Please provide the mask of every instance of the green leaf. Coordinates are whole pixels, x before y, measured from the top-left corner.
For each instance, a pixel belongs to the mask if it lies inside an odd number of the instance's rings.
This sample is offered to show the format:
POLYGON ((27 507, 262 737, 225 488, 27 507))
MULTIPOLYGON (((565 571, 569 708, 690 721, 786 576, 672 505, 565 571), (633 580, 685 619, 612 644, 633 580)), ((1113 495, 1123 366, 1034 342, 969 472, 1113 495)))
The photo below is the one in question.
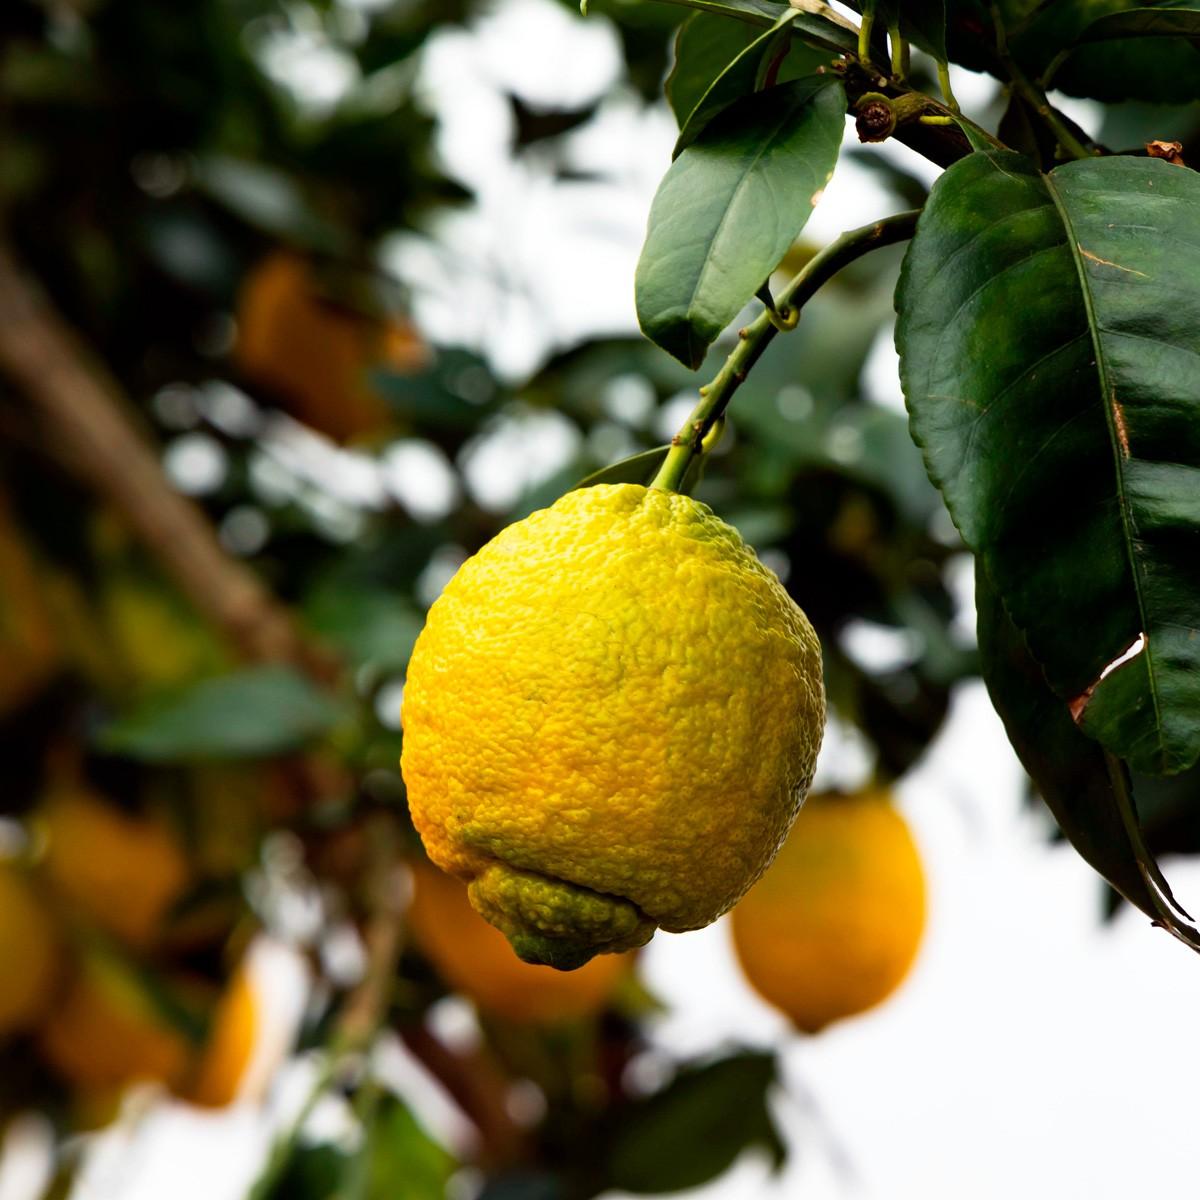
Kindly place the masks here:
POLYGON ((404 595, 366 585, 358 580, 334 580, 319 585, 305 600, 304 613, 307 623, 317 634, 326 639, 356 666, 371 665, 381 670, 403 670, 424 622, 421 615, 404 595))
POLYGON ((834 171, 844 125, 845 95, 839 80, 815 75, 759 92, 738 101, 711 123, 673 163, 657 191, 636 278, 637 310, 644 333, 693 369, 701 363, 708 346, 734 318, 778 264, 801 229, 834 171))
POLYGON ((773 26, 752 41, 730 61, 705 91, 683 123, 673 151, 673 158, 677 158, 686 147, 691 144, 715 116, 736 101, 755 92, 763 66, 791 37, 787 26, 798 14, 797 10, 788 9, 773 26))
POLYGON ((777 1068, 772 1053, 746 1052, 701 1067, 684 1070, 662 1091, 645 1100, 627 1105, 607 1153, 608 1187, 644 1194, 660 1194, 698 1187, 724 1173, 749 1146, 765 1146, 777 1168, 786 1158, 786 1149, 765 1103, 768 1090, 776 1080, 777 1068))
POLYGON ((979 649, 983 675, 991 698, 1013 746, 1066 837, 1086 861, 1135 906, 1190 945, 1200 950, 1200 934, 1178 919, 1168 885, 1143 840, 1141 826, 1131 805, 1123 812, 1100 746, 1078 730, 1066 708, 1048 687, 1021 634, 1006 611, 982 564, 977 561, 976 592, 979 649))
POLYGON ((345 1200, 441 1200, 446 1195, 446 1184, 457 1165, 452 1156, 428 1135, 405 1105, 391 1096, 382 1099, 369 1124, 357 1174, 358 1189, 350 1191, 345 1200))
MULTIPOLYGON (((785 10, 785 6, 772 0, 664 0, 667 2, 761 26, 772 26, 785 10)), ((857 46, 856 35, 843 25, 819 15, 802 12, 795 19, 794 30, 806 43, 834 54, 855 53, 857 46)))
POLYGON ((684 21, 676 35, 674 63, 665 84, 667 99, 681 128, 712 83, 739 53, 761 36, 756 26, 707 12, 695 12, 684 21))
POLYGON ((1070 163, 1043 177, 1022 155, 975 154, 950 168, 934 188, 908 252, 897 293, 897 342, 913 434, 965 540, 979 555, 1057 695, 1072 705, 1085 730, 1143 774, 1167 774, 1187 768, 1200 756, 1200 244, 1200 175, 1151 159, 1113 158, 1070 163), (1144 650, 1122 665, 1114 665, 1143 634, 1144 650))
POLYGON ((97 740, 108 751, 151 762, 177 762, 264 757, 294 750, 324 734, 348 715, 343 705, 291 668, 270 666, 251 669, 199 682, 173 697, 146 704, 104 729, 97 740))
POLYGON ((1042 75, 1057 54, 1069 53, 1067 58, 1054 69, 1052 85, 1068 93, 1111 102, 1129 99, 1176 104, 1200 97, 1200 9, 1193 4, 1135 5, 1126 0, 1060 0, 1043 8, 1012 42, 1013 53, 1033 75, 1042 75))
POLYGON ((575 489, 594 486, 598 484, 613 484, 624 483, 647 484, 654 475, 671 447, 664 445, 633 455, 601 469, 587 476, 577 484, 575 489))

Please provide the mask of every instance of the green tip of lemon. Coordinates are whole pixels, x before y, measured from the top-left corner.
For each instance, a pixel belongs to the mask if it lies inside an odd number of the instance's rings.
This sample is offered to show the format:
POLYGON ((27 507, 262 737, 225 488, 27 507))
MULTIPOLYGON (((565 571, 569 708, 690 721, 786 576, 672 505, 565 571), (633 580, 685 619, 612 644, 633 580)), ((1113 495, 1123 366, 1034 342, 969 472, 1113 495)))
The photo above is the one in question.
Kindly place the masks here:
POLYGON ((601 953, 621 953, 647 943, 657 927, 633 903, 620 897, 605 894, 562 880, 498 863, 487 868, 470 883, 468 891, 472 905, 486 919, 505 934, 518 957, 529 964, 549 966, 561 970, 574 970, 601 953))

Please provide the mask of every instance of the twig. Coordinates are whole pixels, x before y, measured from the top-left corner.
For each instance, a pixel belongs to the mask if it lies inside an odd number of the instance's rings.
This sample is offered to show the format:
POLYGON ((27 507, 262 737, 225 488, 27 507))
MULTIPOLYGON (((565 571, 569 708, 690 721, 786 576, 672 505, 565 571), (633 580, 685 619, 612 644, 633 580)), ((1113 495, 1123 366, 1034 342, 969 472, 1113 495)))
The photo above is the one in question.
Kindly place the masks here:
POLYGON ((307 656, 286 611, 247 568, 226 554, 200 509, 171 487, 148 440, 137 428, 118 384, 85 348, 47 300, 38 284, 19 267, 8 248, 0 243, 0 367, 24 395, 41 437, 42 450, 115 507, 188 598, 229 637, 242 655, 250 661, 303 661, 307 656))
POLYGON ((733 395, 779 329, 781 321, 789 327, 794 326, 800 310, 822 285, 844 267, 870 251, 911 238, 919 212, 911 211, 886 218, 843 234, 813 257, 779 294, 775 312, 767 310, 739 332, 738 343, 712 381, 702 389, 699 401, 676 436, 651 486, 667 490, 678 490, 694 458, 703 452, 704 439, 724 413, 733 395))

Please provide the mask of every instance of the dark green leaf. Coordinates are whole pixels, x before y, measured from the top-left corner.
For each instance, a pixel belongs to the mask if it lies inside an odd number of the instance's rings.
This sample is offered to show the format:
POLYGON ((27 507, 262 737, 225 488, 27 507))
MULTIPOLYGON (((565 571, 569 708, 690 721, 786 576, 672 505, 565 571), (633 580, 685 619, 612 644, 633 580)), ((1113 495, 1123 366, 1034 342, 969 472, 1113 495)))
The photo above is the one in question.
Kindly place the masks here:
POLYGON ((589 475, 578 483, 577 489, 602 484, 634 483, 639 484, 649 483, 671 447, 661 446, 634 455, 603 468, 589 475))
POLYGON ((406 666, 413 646, 423 624, 423 618, 403 595, 367 586, 356 580, 334 581, 319 586, 305 599, 304 612, 309 626, 355 665, 372 665, 382 670, 401 670, 406 666))
POLYGON ((1071 53, 1054 71, 1052 85, 1067 92, 1107 101, 1134 99, 1175 104, 1200 97, 1200 10, 1194 5, 1134 5, 1127 0, 1062 0, 1044 7, 1013 42, 1013 52, 1032 74, 1040 75, 1062 51, 1071 53))
POLYGON ((797 14, 797 10, 790 9, 781 16, 775 25, 757 37, 731 60, 705 91, 683 123, 673 151, 673 158, 677 158, 686 147, 691 144, 715 116, 735 102, 756 91, 764 64, 792 37, 788 26, 797 14))
POLYGON ((988 571, 1059 698, 1072 703, 1086 730, 1139 771, 1156 775, 1185 769, 1200 757, 1200 267, 1200 175, 1153 159, 1113 158, 1070 163, 1043 177, 1022 155, 974 155, 950 168, 936 185, 909 250, 897 294, 901 370, 914 436, 964 538, 986 561, 988 571), (1112 666, 1144 633, 1145 649, 1123 665, 1112 666))
MULTIPOLYGON (((665 0, 672 3, 762 26, 772 26, 786 9, 786 5, 768 0, 665 0)), ((834 54, 855 53, 857 46, 856 36, 850 29, 822 16, 802 12, 795 20, 794 30, 806 43, 834 54)))
POLYGON ((777 1167, 785 1160, 786 1150, 767 1107, 766 1096, 777 1076, 774 1055, 758 1052, 747 1052, 680 1073, 662 1092, 627 1107, 608 1151, 608 1187, 644 1194, 660 1194, 698 1187, 723 1174, 750 1145, 765 1146, 777 1167))
POLYGON ((762 35, 756 26, 707 12, 695 12, 683 23, 676 36, 674 64, 665 84, 665 93, 681 129, 689 115, 715 80, 737 55, 762 35))
POLYGON ((699 366, 709 345, 733 319, 783 257, 833 174, 843 131, 845 98, 840 82, 828 77, 809 77, 755 93, 729 107, 675 160, 660 186, 651 211, 647 237, 637 269, 636 294, 639 321, 646 335, 689 366, 699 366))
POLYGON ((201 681, 180 694, 145 705, 103 729, 98 741, 108 751, 147 761, 166 762, 264 757, 293 750, 324 734, 347 715, 341 703, 289 667, 262 667, 201 681))
POLYGON ((1100 746, 1078 730, 1064 705, 1055 697, 981 565, 977 562, 976 602, 981 666, 989 694, 1018 756, 1035 783, 1062 830, 1084 859, 1130 902, 1192 946, 1200 949, 1200 934, 1180 921, 1172 908, 1169 889, 1146 845, 1132 805, 1123 813, 1100 746))

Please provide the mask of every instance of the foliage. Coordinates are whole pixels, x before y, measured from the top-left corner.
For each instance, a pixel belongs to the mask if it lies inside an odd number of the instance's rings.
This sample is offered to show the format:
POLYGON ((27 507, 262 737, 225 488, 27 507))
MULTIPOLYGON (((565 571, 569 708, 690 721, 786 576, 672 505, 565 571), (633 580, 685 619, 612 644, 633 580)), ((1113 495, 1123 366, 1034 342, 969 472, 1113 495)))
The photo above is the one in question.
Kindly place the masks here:
MULTIPOLYGON (((868 38, 820 4, 791 8, 777 0, 595 0, 616 26, 631 89, 669 101, 679 127, 636 276, 637 310, 650 339, 596 337, 556 353, 526 379, 502 378, 472 346, 432 346, 390 264, 394 235, 426 233, 474 197, 442 168, 416 82, 433 30, 473 25, 476 0, 342 5, 331 1, 9 2, 0 13, 0 214, 0 658, 2 881, 35 916, 7 939, 28 965, 0 1042, 0 1122, 31 1106, 48 1113, 62 1139, 112 1116, 119 1090, 138 1074, 215 1104, 237 1092, 246 1032, 222 1029, 228 1011, 245 1012, 245 947, 261 929, 299 944, 320 986, 297 1040, 323 1061, 322 1095, 344 1096, 355 1138, 334 1145, 287 1131, 264 1167, 259 1196, 439 1196, 460 1162, 482 1167, 487 1197, 585 1197, 610 1187, 664 1193, 712 1180, 749 1148, 785 1155, 767 1103, 779 1077, 773 1054, 730 1047, 646 1082, 633 1064, 646 1050, 654 1002, 631 974, 599 1010, 565 1025, 482 1017, 483 1056, 465 1060, 433 1038, 429 1010, 455 988, 388 907, 397 862, 420 860, 399 773, 398 693, 423 613, 451 568, 504 527, 583 482, 649 482, 666 459, 677 402, 743 346, 724 438, 710 408, 682 485, 738 527, 814 621, 834 715, 862 735, 880 783, 905 773, 937 736, 957 686, 981 671, 1012 742, 1065 834, 1114 888, 1158 922, 1193 940, 1154 855, 1200 851, 1196 554, 1200 458, 1196 182, 1190 167, 1148 159, 1145 144, 1198 130, 1200 9, 1186 3, 880 0, 868 38), (96 381, 109 413, 192 493, 186 505, 244 586, 216 599, 167 516, 180 498, 143 462, 91 473, 40 396, 71 368, 96 381), (875 171, 901 209, 924 208, 901 272, 899 249, 840 244, 820 288, 779 289, 818 249, 796 240, 845 154, 875 171), (386 1033, 441 1072, 479 1133, 477 1154, 443 1148, 360 1053, 386 1033), (921 181, 868 150, 839 150, 845 118, 873 102, 893 137, 946 168, 927 203, 921 181), (537 422, 554 428, 564 451, 499 494, 478 486, 485 455, 537 422), (936 90, 940 59, 993 73, 1008 97, 996 134, 936 90), (863 369, 891 328, 894 302, 910 423, 866 386, 863 369), (341 95, 314 99, 279 67, 287 52, 314 44, 342 71, 341 95), (68 333, 67 352, 26 370, 40 339, 3 336, 31 312, 31 293, 68 333), (350 927, 380 960, 356 982, 330 968, 329 938, 350 927), (1108 104, 1098 128, 1083 131, 1045 99, 1047 87, 1108 104), (976 555, 979 651, 958 632, 966 553, 976 555), (61 832, 62 796, 85 796, 105 813, 85 836, 61 832), (515 1081, 545 1101, 520 1123, 503 1106, 515 1081), (864 628, 905 648, 884 664, 859 651, 864 628), (770 350, 735 333, 771 303, 770 350), (317 905, 319 927, 289 928, 285 913, 317 905), (217 1046, 220 1088, 204 1072, 217 1046)), ((511 95, 513 151, 525 168, 571 183, 570 138, 594 119, 599 99, 560 112, 511 95)), ((67 410, 94 415, 94 398, 72 389, 67 410)))

